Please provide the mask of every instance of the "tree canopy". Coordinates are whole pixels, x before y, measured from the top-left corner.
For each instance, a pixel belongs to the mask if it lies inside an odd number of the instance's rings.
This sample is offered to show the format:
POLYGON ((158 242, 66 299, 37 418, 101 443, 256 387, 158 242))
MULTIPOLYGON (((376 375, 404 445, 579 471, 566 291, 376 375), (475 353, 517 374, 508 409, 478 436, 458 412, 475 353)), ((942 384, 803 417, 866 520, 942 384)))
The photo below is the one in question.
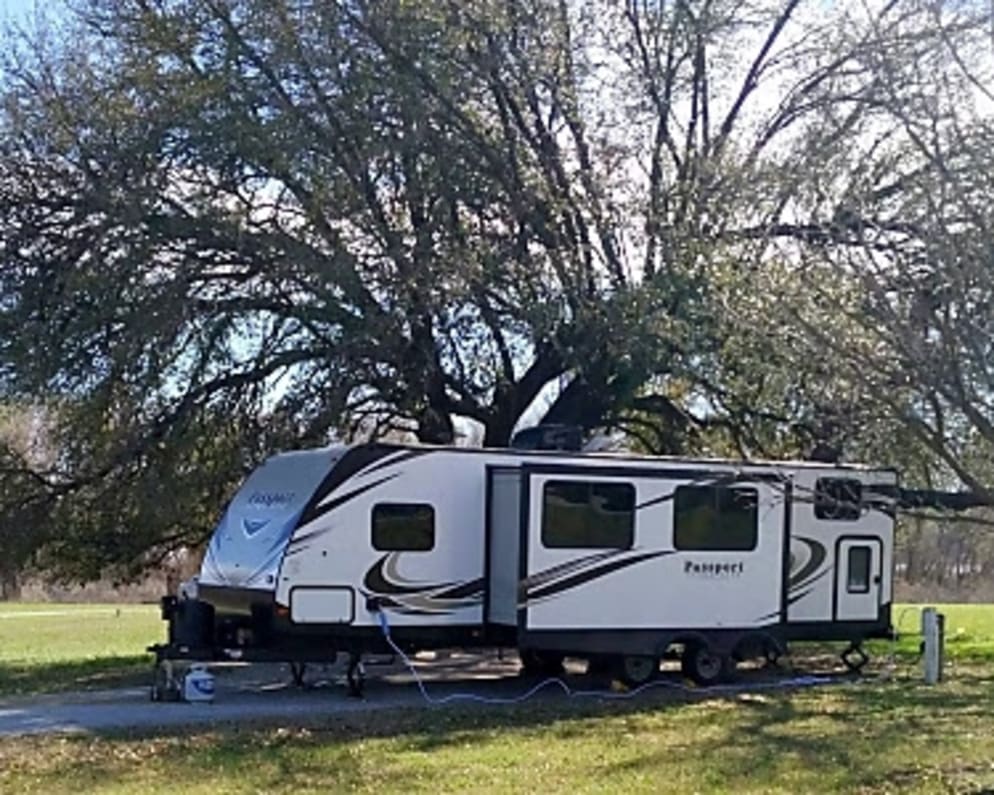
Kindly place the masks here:
POLYGON ((405 428, 423 441, 451 442, 458 417, 478 423, 485 444, 506 444, 523 413, 550 382, 561 381, 547 419, 621 431, 650 451, 776 456, 828 453, 914 466, 927 460, 929 475, 991 496, 990 453, 994 446, 992 319, 992 56, 987 11, 969 4, 899 0, 881 4, 625 0, 319 2, 308 0, 74 0, 63 17, 30 31, 9 31, 0 82, 0 402, 42 407, 57 455, 9 470, 4 483, 33 481, 40 545, 55 563, 89 576, 107 563, 142 563, 173 544, 194 542, 210 528, 207 517, 246 470, 271 450, 405 428))

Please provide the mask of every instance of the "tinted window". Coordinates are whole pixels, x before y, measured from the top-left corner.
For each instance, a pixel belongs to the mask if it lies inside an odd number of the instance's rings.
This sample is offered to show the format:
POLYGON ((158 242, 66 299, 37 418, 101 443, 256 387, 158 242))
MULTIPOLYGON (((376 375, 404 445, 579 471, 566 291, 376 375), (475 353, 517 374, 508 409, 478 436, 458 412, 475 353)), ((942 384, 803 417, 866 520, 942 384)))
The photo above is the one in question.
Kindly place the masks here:
POLYGON ((398 504, 377 504, 372 510, 372 542, 375 549, 382 551, 429 551, 434 547, 435 521, 433 506, 426 504, 398 504))
POLYGON ((716 551, 745 551, 754 549, 757 543, 758 525, 757 514, 758 492, 753 488, 730 488, 714 486, 682 486, 677 488, 674 497, 674 546, 679 550, 716 551))
POLYGON ((868 546, 854 546, 849 548, 848 553, 847 580, 847 591, 853 593, 869 593, 870 577, 871 551, 868 546))
POLYGON ((574 481, 549 481, 544 485, 543 498, 542 539, 544 546, 552 548, 629 548, 633 545, 635 489, 632 484, 574 481))
POLYGON ((861 512, 862 486, 860 481, 853 479, 831 478, 823 478, 816 481, 815 490, 815 514, 817 518, 829 520, 845 520, 850 521, 859 519, 861 512))

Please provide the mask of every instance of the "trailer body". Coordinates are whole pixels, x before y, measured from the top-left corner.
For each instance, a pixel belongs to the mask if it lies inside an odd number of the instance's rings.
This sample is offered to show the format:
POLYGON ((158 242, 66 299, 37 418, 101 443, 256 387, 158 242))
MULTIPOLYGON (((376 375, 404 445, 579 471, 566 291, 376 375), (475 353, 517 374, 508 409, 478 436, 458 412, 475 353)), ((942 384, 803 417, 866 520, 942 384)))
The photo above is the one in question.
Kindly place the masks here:
POLYGON ((672 645, 694 645, 740 656, 753 649, 781 648, 795 638, 852 641, 889 635, 897 474, 889 469, 804 462, 751 462, 625 455, 370 444, 273 456, 249 477, 228 508, 207 549, 199 578, 197 599, 170 603, 171 639, 160 657, 308 660, 385 651, 379 611, 387 615, 395 640, 410 650, 454 646, 503 645, 551 655, 660 658, 672 645))

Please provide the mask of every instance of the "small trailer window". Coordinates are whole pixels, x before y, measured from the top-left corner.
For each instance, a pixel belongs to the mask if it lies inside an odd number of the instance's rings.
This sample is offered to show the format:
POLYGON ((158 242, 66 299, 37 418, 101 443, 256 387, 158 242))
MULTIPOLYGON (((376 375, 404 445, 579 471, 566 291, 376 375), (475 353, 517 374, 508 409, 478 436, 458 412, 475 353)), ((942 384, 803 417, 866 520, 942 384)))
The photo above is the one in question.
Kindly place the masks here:
POLYGON ((374 506, 372 513, 372 543, 374 548, 380 551, 429 551, 434 547, 435 529, 435 517, 433 505, 425 504, 399 503, 381 503, 374 506))
POLYGON ((816 481, 814 500, 814 506, 815 514, 818 519, 851 521, 859 519, 861 514, 862 485, 859 480, 838 478, 821 478, 816 481))
POLYGON ((542 544, 549 548, 631 548, 634 538, 635 487, 627 483, 587 482, 583 481, 550 481, 545 484, 543 493, 542 544))
POLYGON ((713 486, 681 486, 676 489, 674 497, 674 544, 676 549, 690 551, 748 551, 756 548, 758 536, 758 524, 757 515, 758 493, 755 488, 732 488, 713 486))
POLYGON ((847 592, 852 593, 868 593, 870 584, 871 549, 867 546, 854 546, 849 548, 848 553, 847 578, 847 592))

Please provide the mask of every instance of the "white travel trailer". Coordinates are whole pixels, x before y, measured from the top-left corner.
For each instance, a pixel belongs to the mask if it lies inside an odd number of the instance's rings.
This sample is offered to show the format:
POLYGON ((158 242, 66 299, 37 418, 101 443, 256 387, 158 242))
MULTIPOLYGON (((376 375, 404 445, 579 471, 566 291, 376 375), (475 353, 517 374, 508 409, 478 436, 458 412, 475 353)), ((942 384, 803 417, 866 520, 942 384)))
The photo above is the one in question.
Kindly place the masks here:
POLYGON ((892 470, 803 462, 748 462, 580 453, 369 444, 288 453, 272 457, 252 473, 230 504, 206 550, 195 599, 164 599, 164 617, 170 621, 170 643, 156 648, 159 659, 327 660, 344 651, 357 663, 363 654, 387 652, 378 611, 387 616, 394 640, 407 649, 487 645, 516 646, 529 668, 554 668, 567 655, 609 665, 631 683, 652 677, 663 654, 679 651, 686 673, 704 684, 722 678, 735 659, 756 654, 777 655, 794 639, 846 640, 864 662, 859 645, 865 638, 889 636, 896 476, 892 470))

